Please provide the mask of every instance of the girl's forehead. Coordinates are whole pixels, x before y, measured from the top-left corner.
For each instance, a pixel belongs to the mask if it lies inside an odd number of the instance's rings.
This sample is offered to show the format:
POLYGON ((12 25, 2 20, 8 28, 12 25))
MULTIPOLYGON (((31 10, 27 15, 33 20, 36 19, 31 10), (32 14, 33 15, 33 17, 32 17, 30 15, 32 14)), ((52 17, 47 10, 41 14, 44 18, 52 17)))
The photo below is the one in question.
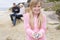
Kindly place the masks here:
POLYGON ((36 6, 42 6, 39 4, 35 4, 37 5, 33 5, 36 6))
POLYGON ((41 5, 39 2, 37 5, 41 5))

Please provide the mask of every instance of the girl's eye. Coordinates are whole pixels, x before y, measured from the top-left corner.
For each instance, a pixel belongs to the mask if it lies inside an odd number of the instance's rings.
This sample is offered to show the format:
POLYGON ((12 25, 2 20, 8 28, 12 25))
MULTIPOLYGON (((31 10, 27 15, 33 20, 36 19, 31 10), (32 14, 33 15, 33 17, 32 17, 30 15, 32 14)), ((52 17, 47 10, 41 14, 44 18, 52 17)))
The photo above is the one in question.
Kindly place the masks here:
POLYGON ((34 7, 36 7, 35 5, 34 7))
POLYGON ((40 7, 39 5, 38 7, 40 7))

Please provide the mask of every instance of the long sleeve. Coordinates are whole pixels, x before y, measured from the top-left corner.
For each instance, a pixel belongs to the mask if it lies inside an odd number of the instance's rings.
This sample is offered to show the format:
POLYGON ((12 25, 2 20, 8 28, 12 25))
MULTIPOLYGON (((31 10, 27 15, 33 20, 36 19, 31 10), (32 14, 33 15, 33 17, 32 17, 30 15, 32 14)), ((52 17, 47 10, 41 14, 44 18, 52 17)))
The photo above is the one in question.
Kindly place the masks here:
POLYGON ((39 32, 42 33, 43 36, 46 32, 46 23, 47 25, 46 17, 47 16, 43 15, 43 22, 41 26, 41 28, 39 32))
POLYGON ((34 34, 33 30, 31 30, 29 23, 29 15, 27 14, 22 15, 24 16, 24 27, 27 35, 32 36, 33 32, 34 34))

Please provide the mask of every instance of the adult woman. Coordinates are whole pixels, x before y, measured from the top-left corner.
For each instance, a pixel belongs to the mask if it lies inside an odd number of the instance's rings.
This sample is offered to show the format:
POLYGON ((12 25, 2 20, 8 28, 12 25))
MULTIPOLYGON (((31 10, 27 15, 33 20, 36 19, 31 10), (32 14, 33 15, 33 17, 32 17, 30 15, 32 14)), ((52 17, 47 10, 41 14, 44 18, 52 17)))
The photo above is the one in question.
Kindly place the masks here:
POLYGON ((19 6, 20 6, 20 13, 22 16, 25 12, 25 8, 24 4, 21 3, 19 6))
POLYGON ((40 1, 31 1, 31 3, 29 4, 29 9, 26 11, 26 14, 24 14, 24 27, 26 32, 26 40, 46 40, 45 33, 46 33, 46 16, 44 14, 42 14, 42 12, 41 12, 41 4, 40 1), (29 11, 28 10, 29 10, 29 11), (27 11, 28 11, 28 12, 27 11))

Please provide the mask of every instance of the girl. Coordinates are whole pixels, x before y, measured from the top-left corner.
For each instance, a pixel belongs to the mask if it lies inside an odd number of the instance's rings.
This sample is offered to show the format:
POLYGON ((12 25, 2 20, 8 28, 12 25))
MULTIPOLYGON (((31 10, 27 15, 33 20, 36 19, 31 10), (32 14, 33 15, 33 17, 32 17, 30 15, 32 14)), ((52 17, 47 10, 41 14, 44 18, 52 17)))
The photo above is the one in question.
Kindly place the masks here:
POLYGON ((26 40, 46 40, 45 34, 46 32, 46 17, 43 13, 42 15, 41 9, 41 5, 40 1, 31 1, 31 3, 29 5, 29 9, 27 9, 26 13, 24 15, 24 26, 26 33, 26 40))

